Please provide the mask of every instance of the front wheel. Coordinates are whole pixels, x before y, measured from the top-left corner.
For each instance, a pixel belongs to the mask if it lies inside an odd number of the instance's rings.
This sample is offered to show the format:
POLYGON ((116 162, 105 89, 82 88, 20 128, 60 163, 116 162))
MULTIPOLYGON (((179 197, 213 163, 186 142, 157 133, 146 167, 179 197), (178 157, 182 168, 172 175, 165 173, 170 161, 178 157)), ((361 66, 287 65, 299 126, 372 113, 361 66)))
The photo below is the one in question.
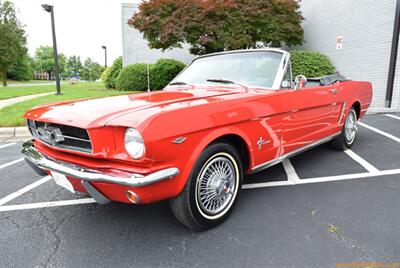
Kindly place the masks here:
POLYGON ((352 147, 353 144, 355 140, 358 129, 357 126, 357 114, 354 107, 352 107, 347 116, 341 132, 341 134, 331 141, 331 146, 336 149, 340 150, 344 150, 352 147))
POLYGON ((173 212, 176 217, 181 223, 194 230, 205 230, 216 226, 224 221, 230 214, 236 202, 243 178, 243 172, 240 157, 235 148, 227 143, 215 143, 206 148, 202 153, 194 166, 190 176, 181 194, 175 198, 170 200, 170 205, 173 212))

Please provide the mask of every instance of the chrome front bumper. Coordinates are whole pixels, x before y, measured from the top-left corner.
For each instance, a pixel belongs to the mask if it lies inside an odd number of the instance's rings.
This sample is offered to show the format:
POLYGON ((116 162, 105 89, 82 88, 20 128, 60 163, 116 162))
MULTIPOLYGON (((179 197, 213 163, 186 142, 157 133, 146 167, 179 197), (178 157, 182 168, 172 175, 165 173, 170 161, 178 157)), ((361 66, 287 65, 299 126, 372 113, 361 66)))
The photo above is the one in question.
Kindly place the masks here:
POLYGON ((130 177, 119 177, 107 175, 94 170, 72 164, 62 163, 56 160, 51 159, 45 156, 34 148, 32 140, 24 143, 22 153, 24 156, 26 161, 35 167, 45 170, 53 171, 64 175, 90 182, 106 182, 121 185, 135 187, 141 187, 165 180, 170 179, 179 174, 179 169, 174 167, 161 170, 145 176, 138 174, 134 174, 130 177))

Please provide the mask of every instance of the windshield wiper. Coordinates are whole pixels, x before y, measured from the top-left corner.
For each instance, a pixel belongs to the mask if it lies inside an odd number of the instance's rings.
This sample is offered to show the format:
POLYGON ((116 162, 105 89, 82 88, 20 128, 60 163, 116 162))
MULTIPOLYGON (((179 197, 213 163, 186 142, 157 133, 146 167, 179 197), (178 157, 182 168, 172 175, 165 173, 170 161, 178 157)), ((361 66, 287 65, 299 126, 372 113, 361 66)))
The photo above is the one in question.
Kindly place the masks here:
POLYGON ((248 91, 248 87, 242 84, 231 80, 221 79, 206 79, 207 82, 219 83, 226 84, 235 84, 240 86, 246 90, 246 92, 248 91))

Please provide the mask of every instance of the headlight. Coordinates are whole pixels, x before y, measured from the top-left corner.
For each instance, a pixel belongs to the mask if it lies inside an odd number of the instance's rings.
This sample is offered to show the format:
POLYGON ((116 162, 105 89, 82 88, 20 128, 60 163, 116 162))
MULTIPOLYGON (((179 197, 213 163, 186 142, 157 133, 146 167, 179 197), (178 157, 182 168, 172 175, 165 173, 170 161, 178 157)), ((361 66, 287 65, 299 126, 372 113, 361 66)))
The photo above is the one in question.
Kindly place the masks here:
POLYGON ((125 141, 125 148, 128 153, 132 158, 136 160, 141 158, 144 155, 145 151, 145 145, 141 135, 140 134, 136 129, 132 128, 128 128, 125 132, 124 143, 125 141))

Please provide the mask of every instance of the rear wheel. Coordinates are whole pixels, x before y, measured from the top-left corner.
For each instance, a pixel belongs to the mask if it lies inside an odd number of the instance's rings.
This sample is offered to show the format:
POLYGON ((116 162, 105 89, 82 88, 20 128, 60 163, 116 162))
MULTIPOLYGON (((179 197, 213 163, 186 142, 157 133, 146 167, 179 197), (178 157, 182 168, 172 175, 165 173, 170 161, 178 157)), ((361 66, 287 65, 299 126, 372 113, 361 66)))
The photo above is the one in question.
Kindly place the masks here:
POLYGON ((240 157, 235 148, 229 144, 225 143, 217 143, 211 145, 204 150, 197 161, 194 167, 182 193, 177 197, 170 200, 171 209, 176 217, 181 223, 194 230, 205 230, 216 226, 224 221, 230 214, 236 202, 243 178, 243 172, 240 157))
POLYGON ((357 115, 356 111, 354 107, 352 107, 347 116, 340 135, 331 141, 331 146, 336 149, 340 150, 344 150, 352 147, 353 144, 355 140, 358 129, 357 126, 357 115))

